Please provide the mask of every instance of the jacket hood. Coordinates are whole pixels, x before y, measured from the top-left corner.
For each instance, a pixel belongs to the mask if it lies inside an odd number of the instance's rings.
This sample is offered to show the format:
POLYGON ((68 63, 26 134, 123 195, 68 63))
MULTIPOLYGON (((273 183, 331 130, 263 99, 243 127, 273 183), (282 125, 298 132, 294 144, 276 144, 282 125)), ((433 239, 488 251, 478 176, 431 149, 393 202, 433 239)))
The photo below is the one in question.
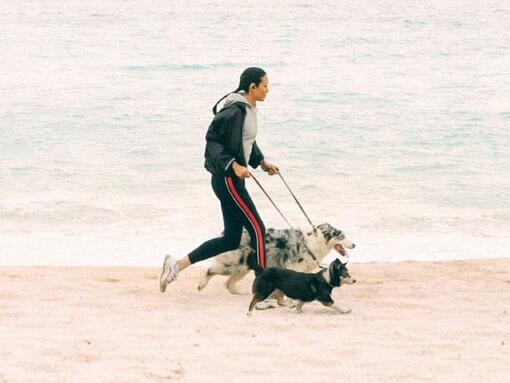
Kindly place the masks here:
POLYGON ((230 93, 225 99, 223 104, 223 108, 227 107, 227 106, 232 104, 236 102, 241 102, 251 107, 250 103, 247 101, 245 97, 238 93, 230 93))

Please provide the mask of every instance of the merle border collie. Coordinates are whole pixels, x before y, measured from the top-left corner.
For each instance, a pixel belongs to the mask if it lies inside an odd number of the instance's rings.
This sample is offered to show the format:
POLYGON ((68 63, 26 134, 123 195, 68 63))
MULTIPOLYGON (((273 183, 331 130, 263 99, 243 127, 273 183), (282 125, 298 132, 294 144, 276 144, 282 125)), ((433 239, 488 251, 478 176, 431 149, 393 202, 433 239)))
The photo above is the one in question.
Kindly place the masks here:
MULTIPOLYGON (((310 272, 317 268, 322 260, 333 249, 342 256, 348 255, 345 249, 353 249, 356 245, 347 238, 343 232, 327 223, 317 225, 317 231, 305 232, 299 229, 268 229, 265 236, 267 267, 276 267, 305 272, 310 272)), ((198 286, 198 290, 205 288, 210 279, 217 275, 229 276, 225 286, 232 294, 240 294, 235 284, 248 274, 250 269, 254 269, 254 253, 250 246, 249 234, 245 231, 242 238, 240 248, 220 254, 213 259, 213 264, 205 272, 198 286)))

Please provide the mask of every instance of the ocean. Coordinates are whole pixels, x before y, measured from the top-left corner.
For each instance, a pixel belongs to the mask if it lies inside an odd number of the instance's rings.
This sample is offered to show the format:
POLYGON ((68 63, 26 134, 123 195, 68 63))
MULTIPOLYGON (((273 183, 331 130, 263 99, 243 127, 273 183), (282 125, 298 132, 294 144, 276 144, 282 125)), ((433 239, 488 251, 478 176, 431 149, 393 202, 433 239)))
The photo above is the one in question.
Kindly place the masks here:
MULTIPOLYGON (((211 106, 222 96, 237 87, 240 73, 248 66, 261 66, 268 74, 270 91, 264 103, 259 103, 258 143, 268 160, 276 164, 315 224, 327 222, 342 230, 358 246, 349 253, 351 262, 430 260, 509 257, 510 241, 510 2, 502 1, 483 2, 446 0, 419 3, 402 1, 355 2, 337 1, 230 2, 224 1, 38 1, 1 2, 0 14, 0 265, 98 265, 159 266, 167 252, 179 258, 223 230, 220 208, 210 186, 210 176, 203 166, 205 133, 212 118, 211 106)), ((308 231, 309 225, 280 179, 255 169, 254 173, 292 224, 308 231)), ((247 181, 248 188, 267 227, 288 227, 252 179, 247 181)))

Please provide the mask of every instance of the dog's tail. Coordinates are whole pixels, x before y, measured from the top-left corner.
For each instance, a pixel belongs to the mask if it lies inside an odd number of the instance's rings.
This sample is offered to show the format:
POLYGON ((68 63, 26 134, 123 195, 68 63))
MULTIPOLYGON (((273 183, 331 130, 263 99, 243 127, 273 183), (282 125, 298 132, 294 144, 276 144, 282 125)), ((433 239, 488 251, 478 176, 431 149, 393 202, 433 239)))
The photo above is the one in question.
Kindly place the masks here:
POLYGON ((257 276, 264 270, 258 263, 256 259, 256 253, 257 252, 253 251, 248 255, 247 259, 247 263, 248 267, 250 270, 254 270, 256 276, 257 276))

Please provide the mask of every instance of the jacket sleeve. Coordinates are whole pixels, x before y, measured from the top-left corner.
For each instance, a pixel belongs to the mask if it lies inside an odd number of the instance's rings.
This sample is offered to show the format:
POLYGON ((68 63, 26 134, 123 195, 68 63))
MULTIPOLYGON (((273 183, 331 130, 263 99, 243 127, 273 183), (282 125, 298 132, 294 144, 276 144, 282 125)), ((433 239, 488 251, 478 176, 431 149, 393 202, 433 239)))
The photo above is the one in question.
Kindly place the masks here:
POLYGON ((235 156, 227 151, 224 144, 231 129, 232 129, 232 121, 234 116, 230 113, 220 113, 213 119, 206 135, 206 147, 205 151, 206 163, 206 168, 214 173, 229 175, 233 175, 232 164, 235 159, 235 156))
POLYGON ((252 146, 252 150, 249 161, 249 165, 254 168, 257 168, 260 164, 264 158, 264 156, 260 149, 255 141, 252 146))

